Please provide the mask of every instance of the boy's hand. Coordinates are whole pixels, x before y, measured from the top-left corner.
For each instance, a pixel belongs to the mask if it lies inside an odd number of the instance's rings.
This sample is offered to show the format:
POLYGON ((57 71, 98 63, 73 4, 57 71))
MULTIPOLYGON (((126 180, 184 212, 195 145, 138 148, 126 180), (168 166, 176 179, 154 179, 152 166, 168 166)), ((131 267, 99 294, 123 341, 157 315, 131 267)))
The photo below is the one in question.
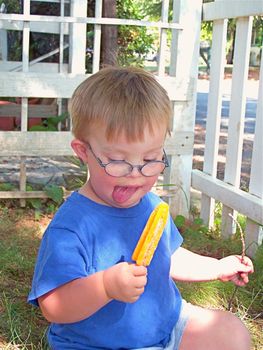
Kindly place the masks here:
POLYGON ((238 286, 243 286, 247 284, 249 280, 248 278, 248 274, 253 273, 254 270, 252 261, 247 257, 245 256, 243 259, 243 263, 242 261, 242 257, 240 256, 229 256, 219 260, 219 280, 224 281, 222 282, 231 281, 238 286))
POLYGON ((114 299, 125 302, 132 303, 138 300, 140 296, 144 291, 144 288, 147 282, 147 268, 143 266, 138 266, 134 264, 130 264, 126 262, 122 262, 115 265, 104 271, 103 280, 106 293, 110 299, 114 299))

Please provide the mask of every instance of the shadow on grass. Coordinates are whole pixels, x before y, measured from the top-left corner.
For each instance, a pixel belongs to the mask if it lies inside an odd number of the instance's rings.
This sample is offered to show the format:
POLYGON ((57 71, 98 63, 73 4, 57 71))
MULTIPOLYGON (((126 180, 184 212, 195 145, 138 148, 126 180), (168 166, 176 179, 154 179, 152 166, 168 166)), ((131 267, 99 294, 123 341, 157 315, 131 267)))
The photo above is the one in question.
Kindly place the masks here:
POLYGON ((16 349, 43 350, 48 349, 45 339, 45 335, 48 324, 44 319, 38 309, 30 305, 26 302, 31 285, 31 281, 33 274, 35 261, 41 237, 40 222, 34 222, 34 214, 27 209, 18 209, 13 210, 0 207, 0 311, 1 315, 0 322, 0 347, 2 350, 7 349, 11 350, 16 349))

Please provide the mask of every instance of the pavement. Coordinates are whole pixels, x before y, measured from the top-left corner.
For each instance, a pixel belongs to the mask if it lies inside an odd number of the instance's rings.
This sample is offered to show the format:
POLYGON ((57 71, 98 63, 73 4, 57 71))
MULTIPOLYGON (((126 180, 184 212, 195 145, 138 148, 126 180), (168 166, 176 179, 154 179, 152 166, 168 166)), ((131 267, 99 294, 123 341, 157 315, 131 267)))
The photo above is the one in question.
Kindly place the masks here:
MULTIPOLYGON (((254 79, 250 79, 247 81, 246 90, 246 95, 248 99, 257 99, 258 97, 258 91, 259 81, 254 79)), ((201 93, 203 92, 208 94, 209 90, 209 80, 207 79, 198 79, 197 87, 197 91, 201 93)), ((223 93, 223 97, 226 96, 230 96, 231 94, 232 80, 230 79, 224 79, 222 89, 223 93)))

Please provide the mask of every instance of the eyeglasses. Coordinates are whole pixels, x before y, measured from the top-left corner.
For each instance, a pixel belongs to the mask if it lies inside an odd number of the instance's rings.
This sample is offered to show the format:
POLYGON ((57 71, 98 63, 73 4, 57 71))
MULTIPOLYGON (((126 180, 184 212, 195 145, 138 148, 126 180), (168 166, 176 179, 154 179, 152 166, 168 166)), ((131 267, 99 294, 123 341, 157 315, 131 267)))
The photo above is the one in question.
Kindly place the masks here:
POLYGON ((100 158, 97 157, 89 144, 86 144, 94 157, 97 161, 99 165, 103 168, 108 175, 115 177, 121 177, 129 175, 133 170, 135 168, 137 168, 143 176, 149 177, 157 175, 163 172, 166 167, 169 167, 169 162, 166 154, 163 148, 163 157, 162 161, 155 160, 151 160, 142 165, 133 165, 123 160, 113 160, 107 163, 103 163, 100 158))

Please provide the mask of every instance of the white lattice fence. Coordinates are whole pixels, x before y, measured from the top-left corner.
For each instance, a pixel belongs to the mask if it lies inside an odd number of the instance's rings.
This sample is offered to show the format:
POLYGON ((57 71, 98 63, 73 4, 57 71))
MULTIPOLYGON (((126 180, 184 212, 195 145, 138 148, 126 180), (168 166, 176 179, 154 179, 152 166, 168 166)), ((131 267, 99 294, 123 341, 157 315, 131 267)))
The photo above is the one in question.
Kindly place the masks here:
MULTIPOLYGON (((102 17, 103 0, 96 0, 95 11, 95 18, 86 17, 88 2, 81 0, 60 0, 52 1, 60 4, 60 16, 30 15, 30 0, 24 0, 24 14, 0 14, 0 29, 5 30, 15 30, 23 32, 22 62, 9 62, 3 56, 0 62, 0 97, 21 97, 21 131, 13 132, 0 132, 0 141, 1 145, 0 156, 9 156, 14 155, 21 156, 20 187, 18 191, 8 192, 0 192, 0 198, 28 198, 29 194, 26 192, 26 174, 25 157, 46 155, 50 156, 71 154, 70 143, 71 136, 70 131, 63 132, 37 133, 27 131, 29 112, 31 108, 28 102, 29 97, 54 98, 58 103, 58 114, 61 110, 61 100, 69 98, 77 85, 88 76, 85 71, 86 39, 86 28, 87 24, 94 26, 94 40, 93 51, 92 74, 99 70, 101 43, 101 28, 105 25, 123 25, 153 27, 158 28, 160 34, 159 57, 157 77, 167 90, 174 105, 174 116, 172 136, 165 145, 171 161, 171 167, 165 175, 165 183, 176 184, 176 190, 174 196, 170 198, 171 210, 174 214, 181 213, 187 216, 189 211, 190 193, 195 112, 196 89, 199 49, 199 36, 201 17, 201 0, 193 2, 191 0, 173 1, 173 20, 168 22, 169 0, 164 0, 162 4, 161 22, 150 22, 131 19, 107 18, 102 17), (58 34, 60 38, 59 47, 47 55, 59 54, 59 63, 43 63, 40 58, 29 62, 30 31, 58 34), (167 48, 167 30, 172 31, 171 64, 169 74, 165 74, 165 52, 167 48), (69 51, 69 63, 64 62, 64 50, 67 46, 69 51), (69 15, 65 16, 65 6, 69 6, 69 15), (67 43, 64 38, 68 37, 67 43)), ((29 195, 37 197, 45 195, 37 191, 29 195)))
POLYGON ((262 104, 263 98, 263 64, 261 58, 260 76, 257 108, 249 188, 247 193, 240 189, 241 162, 242 158, 246 96, 246 86, 248 78, 249 57, 251 42, 251 34, 253 15, 263 15, 263 1, 224 1, 218 0, 212 3, 204 4, 203 9, 203 20, 213 20, 213 32, 210 77, 210 86, 208 102, 204 163, 203 172, 194 169, 192 176, 192 186, 202 192, 201 208, 201 216, 210 227, 214 224, 215 200, 223 203, 222 218, 222 233, 227 238, 235 229, 235 217, 238 212, 247 216, 246 239, 248 254, 254 255, 257 245, 262 241, 263 209, 263 145, 262 141, 263 129, 263 108, 262 104), (225 62, 227 18, 236 18, 236 29, 232 81, 226 157, 224 180, 220 181, 216 178, 218 161, 218 153, 220 130, 222 98, 222 87, 225 62))

